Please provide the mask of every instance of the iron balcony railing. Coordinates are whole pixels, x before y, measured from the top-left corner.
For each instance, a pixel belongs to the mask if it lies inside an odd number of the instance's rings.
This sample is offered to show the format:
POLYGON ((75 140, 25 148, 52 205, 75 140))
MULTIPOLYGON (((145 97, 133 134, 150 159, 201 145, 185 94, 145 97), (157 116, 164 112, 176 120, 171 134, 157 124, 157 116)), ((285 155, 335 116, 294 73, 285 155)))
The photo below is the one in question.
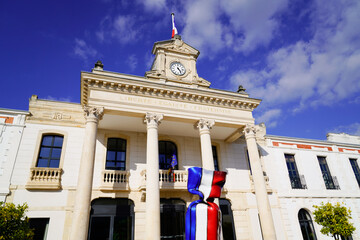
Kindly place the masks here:
POLYGON ((306 189, 307 187, 305 180, 304 175, 289 175, 290 180, 292 189, 306 189))
POLYGON ((340 187, 338 183, 337 178, 334 176, 333 178, 330 174, 324 173, 323 176, 324 182, 327 190, 328 189, 340 189, 340 187))

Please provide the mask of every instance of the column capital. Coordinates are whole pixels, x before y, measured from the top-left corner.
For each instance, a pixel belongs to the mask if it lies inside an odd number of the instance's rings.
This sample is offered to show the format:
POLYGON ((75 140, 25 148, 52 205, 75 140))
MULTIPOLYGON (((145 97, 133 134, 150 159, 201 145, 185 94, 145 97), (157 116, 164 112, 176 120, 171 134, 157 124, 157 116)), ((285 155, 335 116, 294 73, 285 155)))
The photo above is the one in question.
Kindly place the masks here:
POLYGON ((93 121, 97 122, 102 119, 103 114, 104 110, 104 108, 103 107, 99 107, 83 106, 84 112, 84 116, 87 122, 89 121, 93 121))
POLYGON ((196 128, 198 128, 201 133, 203 130, 208 131, 214 126, 215 122, 215 120, 209 119, 201 119, 195 124, 196 128))
POLYGON ((247 124, 244 129, 243 131, 245 135, 246 138, 253 137, 255 137, 255 135, 257 131, 256 127, 254 126, 256 125, 248 124, 247 124))
POLYGON ((149 113, 148 111, 145 116, 144 123, 146 123, 148 127, 153 126, 157 127, 160 123, 163 118, 163 114, 149 113))

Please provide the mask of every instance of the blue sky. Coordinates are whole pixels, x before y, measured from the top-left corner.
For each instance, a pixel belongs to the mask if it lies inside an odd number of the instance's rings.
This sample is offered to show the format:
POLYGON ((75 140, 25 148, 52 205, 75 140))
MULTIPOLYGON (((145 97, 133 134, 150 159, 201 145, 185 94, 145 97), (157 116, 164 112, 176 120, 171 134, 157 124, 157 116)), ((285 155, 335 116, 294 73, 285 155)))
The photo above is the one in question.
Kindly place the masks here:
POLYGON ((257 123, 265 122, 268 134, 306 138, 325 139, 327 132, 343 132, 360 135, 360 1, 298 0, 191 0, 177 1, 153 0, 117 1, 113 0, 61 1, 1 1, 0 6, 0 64, 2 71, 0 78, 1 84, 0 107, 5 108, 28 110, 28 98, 35 94, 44 99, 80 102, 80 71, 90 71, 96 61, 101 59, 106 70, 143 76, 150 67, 152 60, 151 50, 154 42, 171 39, 171 12, 175 12, 177 28, 184 41, 201 51, 197 66, 199 75, 212 83, 211 87, 221 89, 236 91, 239 84, 243 85, 250 96, 264 100, 254 112, 257 123))

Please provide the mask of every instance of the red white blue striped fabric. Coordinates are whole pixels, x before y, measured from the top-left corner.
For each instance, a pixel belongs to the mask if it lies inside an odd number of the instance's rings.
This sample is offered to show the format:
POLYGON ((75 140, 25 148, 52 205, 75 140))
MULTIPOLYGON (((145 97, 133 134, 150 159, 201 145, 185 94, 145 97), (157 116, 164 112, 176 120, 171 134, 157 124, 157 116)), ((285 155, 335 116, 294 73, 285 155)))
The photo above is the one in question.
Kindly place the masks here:
POLYGON ((188 208, 186 215, 186 240, 219 240, 221 235, 220 233, 221 229, 221 212, 218 206, 212 200, 221 196, 221 189, 225 182, 226 172, 216 171, 212 171, 196 167, 189 169, 188 170, 188 191, 193 194, 199 195, 200 199, 191 203, 188 208))

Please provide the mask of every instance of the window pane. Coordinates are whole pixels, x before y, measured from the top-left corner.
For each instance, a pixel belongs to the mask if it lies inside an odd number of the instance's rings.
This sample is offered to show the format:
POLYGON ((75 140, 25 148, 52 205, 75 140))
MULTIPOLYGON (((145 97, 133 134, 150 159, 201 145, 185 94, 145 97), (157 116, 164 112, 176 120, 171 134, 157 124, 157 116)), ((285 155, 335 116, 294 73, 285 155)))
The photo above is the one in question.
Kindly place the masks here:
POLYGON ((51 158, 49 167, 52 168, 58 168, 59 166, 59 160, 52 159, 51 158))
POLYGON ((106 168, 109 169, 113 169, 115 166, 115 162, 113 161, 107 161, 106 164, 106 168))
POLYGON ((126 151, 126 140, 122 139, 118 139, 117 146, 117 150, 120 151, 126 151))
POLYGON ((53 148, 51 156, 51 158, 56 159, 60 159, 61 153, 61 149, 57 148, 53 148))
POLYGON ((108 140, 108 144, 107 146, 108 150, 116 150, 116 138, 109 138, 108 140))
POLYGON ((52 144, 53 136, 49 135, 50 136, 43 136, 42 144, 40 145, 45 146, 52 146, 52 144))
POLYGON ((117 152, 117 160, 120 161, 118 160, 123 160, 124 162, 125 158, 125 152, 117 152))
POLYGON ((128 216, 124 215, 122 216, 116 216, 114 219, 114 227, 113 240, 130 240, 131 234, 131 230, 132 220, 131 216, 128 216))
POLYGON ((47 147, 41 147, 39 157, 44 158, 49 158, 50 156, 50 152, 51 148, 47 147))
POLYGON ((39 159, 37 165, 37 167, 48 167, 48 159, 39 159))
POLYGON ((113 160, 114 161, 115 160, 116 152, 114 151, 108 151, 107 154, 107 160, 113 160))
POLYGON ((61 136, 54 136, 54 142, 53 146, 60 147, 62 147, 63 141, 63 137, 61 136))
POLYGON ((110 217, 92 217, 91 219, 91 223, 90 240, 109 240, 110 226, 110 217))
POLYGON ((46 239, 48 226, 49 222, 49 218, 30 218, 29 221, 30 228, 34 230, 34 235, 33 240, 42 240, 46 239))
MULTIPOLYGON (((176 145, 172 142, 168 141, 159 141, 159 169, 169 170, 167 169, 171 168, 171 164, 174 154, 175 156, 177 161, 178 161, 176 145)), ((176 170, 178 169, 178 164, 173 168, 176 170)))

